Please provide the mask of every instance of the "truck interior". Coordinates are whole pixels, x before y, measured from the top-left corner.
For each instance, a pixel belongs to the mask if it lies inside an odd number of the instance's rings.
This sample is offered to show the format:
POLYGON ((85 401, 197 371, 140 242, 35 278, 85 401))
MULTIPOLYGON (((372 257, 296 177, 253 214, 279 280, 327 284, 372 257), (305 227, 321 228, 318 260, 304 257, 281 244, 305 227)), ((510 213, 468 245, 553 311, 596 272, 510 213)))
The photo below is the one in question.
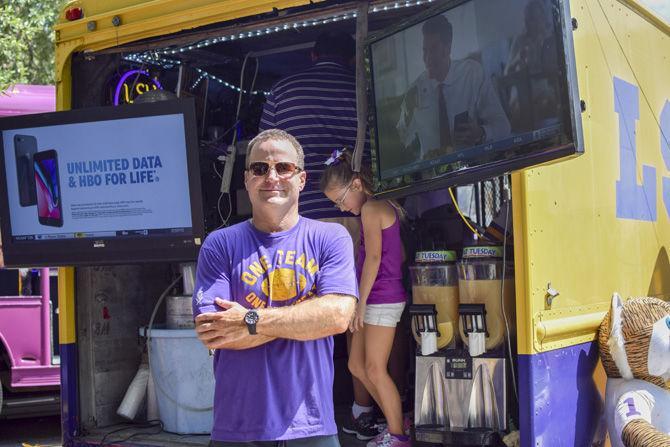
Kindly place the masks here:
MULTIPOLYGON (((205 224, 207 232, 250 218, 250 209, 242 181, 246 140, 256 135, 264 98, 276 81, 311 64, 310 51, 318 34, 330 30, 344 31, 352 35, 356 33, 355 2, 326 1, 194 29, 94 52, 76 53, 72 59, 72 109, 113 105, 115 85, 123 74, 131 70, 140 70, 159 80, 164 90, 181 97, 195 97, 198 121, 199 151, 205 224), (221 193, 222 175, 233 142, 237 153, 228 193, 221 193)), ((117 415, 116 411, 140 364, 144 346, 140 328, 147 326, 155 306, 179 271, 175 264, 145 264, 139 265, 81 267, 76 268, 76 295, 80 431, 78 440, 92 444, 125 442, 164 447, 208 444, 208 435, 180 435, 163 431, 159 425, 144 421, 129 423, 117 415)), ((513 258, 511 241, 512 215, 509 175, 454 187, 457 202, 468 221, 467 225, 453 204, 433 209, 413 223, 416 251, 454 250, 461 253, 465 242, 474 239, 471 227, 483 234, 494 221, 507 243, 508 270, 513 258)), ((413 0, 396 2, 372 1, 367 24, 371 35, 430 8, 439 2, 413 0)), ((503 382, 507 401, 504 424, 508 433, 518 427, 515 392, 515 321, 512 314, 507 317, 504 358, 508 365, 503 382)), ((352 400, 351 379, 348 371, 344 335, 336 338, 334 396, 339 420, 347 416, 352 400)), ((416 367, 413 350, 421 348, 412 341, 410 324, 404 326, 407 364, 405 381, 408 399, 414 403, 416 367)), ((435 410, 414 408, 414 412, 426 412, 426 421, 439 422, 435 410)), ((165 323, 165 313, 159 309, 154 325, 165 323)), ((167 292, 178 296, 183 292, 178 284, 167 292)), ((147 81, 138 78, 135 84, 130 83, 132 100, 132 88, 147 81)), ((359 440, 350 445, 363 445, 359 440)))

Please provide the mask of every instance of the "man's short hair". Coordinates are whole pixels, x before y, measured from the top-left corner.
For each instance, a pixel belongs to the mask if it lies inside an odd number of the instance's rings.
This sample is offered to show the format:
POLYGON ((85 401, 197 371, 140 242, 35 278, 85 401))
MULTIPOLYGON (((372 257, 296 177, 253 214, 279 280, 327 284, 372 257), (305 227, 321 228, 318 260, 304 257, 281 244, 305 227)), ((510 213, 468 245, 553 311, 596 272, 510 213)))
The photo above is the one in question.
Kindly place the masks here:
POLYGON ((430 18, 422 25, 422 32, 425 34, 437 35, 445 46, 451 48, 453 36, 453 31, 452 26, 446 16, 441 14, 430 18))
POLYGON ((330 31, 320 34, 317 38, 313 50, 314 54, 318 57, 335 57, 343 59, 345 61, 349 61, 355 56, 356 48, 355 40, 347 33, 339 31, 330 31))
POLYGON ((302 147, 295 137, 288 133, 280 129, 268 129, 261 132, 248 143, 246 157, 246 168, 249 168, 250 156, 253 149, 260 144, 270 140, 277 141, 284 141, 289 142, 296 152, 297 156, 297 166, 304 170, 304 152, 302 147))

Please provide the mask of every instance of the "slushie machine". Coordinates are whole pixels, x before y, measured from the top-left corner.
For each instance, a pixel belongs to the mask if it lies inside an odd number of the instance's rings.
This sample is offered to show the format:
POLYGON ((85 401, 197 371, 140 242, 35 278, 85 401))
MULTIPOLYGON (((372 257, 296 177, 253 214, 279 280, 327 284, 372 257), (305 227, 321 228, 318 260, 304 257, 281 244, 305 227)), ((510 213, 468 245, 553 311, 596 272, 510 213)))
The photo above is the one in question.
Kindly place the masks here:
POLYGON ((413 303, 410 308, 412 331, 417 343, 415 395, 415 445, 436 444, 447 446, 503 446, 502 437, 508 426, 508 379, 509 358, 507 341, 514 326, 514 276, 511 262, 504 262, 502 247, 476 246, 464 248, 462 258, 459 262, 454 251, 417 252, 414 266, 410 267, 413 303))

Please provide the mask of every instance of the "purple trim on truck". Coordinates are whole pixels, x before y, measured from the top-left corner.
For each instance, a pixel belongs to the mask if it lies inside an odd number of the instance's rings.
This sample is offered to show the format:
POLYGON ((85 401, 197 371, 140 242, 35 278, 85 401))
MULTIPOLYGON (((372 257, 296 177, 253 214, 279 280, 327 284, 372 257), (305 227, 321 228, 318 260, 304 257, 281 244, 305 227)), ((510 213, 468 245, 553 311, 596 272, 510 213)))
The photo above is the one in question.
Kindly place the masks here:
POLYGON ((603 445, 605 438, 605 429, 603 417, 603 402, 592 377, 598 361, 598 348, 596 343, 591 342, 533 355, 518 355, 519 372, 520 430, 522 447, 548 446, 557 447, 577 447, 597 445, 603 445))
POLYGON ((75 342, 70 344, 60 344, 61 366, 61 419, 62 443, 64 447, 74 447, 77 433, 79 413, 78 406, 78 385, 76 371, 77 373, 77 346, 75 342))
MULTIPOLYGON (((41 363, 44 365, 51 365, 52 361, 51 340, 51 330, 52 326, 51 317, 50 278, 49 268, 42 268, 40 271, 40 290, 42 294, 41 319, 42 327, 48 327, 48 330, 43 330, 41 340, 41 363)), ((59 377, 59 372, 56 377, 59 377)))
POLYGON ((35 85, 15 84, 15 85, 0 93, 0 116, 12 116, 55 111, 56 107, 55 101, 56 95, 55 90, 55 86, 47 85, 35 85))

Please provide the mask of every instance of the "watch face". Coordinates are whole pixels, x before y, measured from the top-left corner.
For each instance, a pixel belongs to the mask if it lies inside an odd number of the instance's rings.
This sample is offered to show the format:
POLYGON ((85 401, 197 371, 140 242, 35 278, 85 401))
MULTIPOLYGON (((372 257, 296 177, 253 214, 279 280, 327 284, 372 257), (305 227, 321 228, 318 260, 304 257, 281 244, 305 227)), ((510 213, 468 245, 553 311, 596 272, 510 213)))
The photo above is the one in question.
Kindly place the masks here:
POLYGON ((250 311, 245 314, 245 322, 248 324, 254 324, 258 321, 259 317, 257 313, 254 311, 250 311))

